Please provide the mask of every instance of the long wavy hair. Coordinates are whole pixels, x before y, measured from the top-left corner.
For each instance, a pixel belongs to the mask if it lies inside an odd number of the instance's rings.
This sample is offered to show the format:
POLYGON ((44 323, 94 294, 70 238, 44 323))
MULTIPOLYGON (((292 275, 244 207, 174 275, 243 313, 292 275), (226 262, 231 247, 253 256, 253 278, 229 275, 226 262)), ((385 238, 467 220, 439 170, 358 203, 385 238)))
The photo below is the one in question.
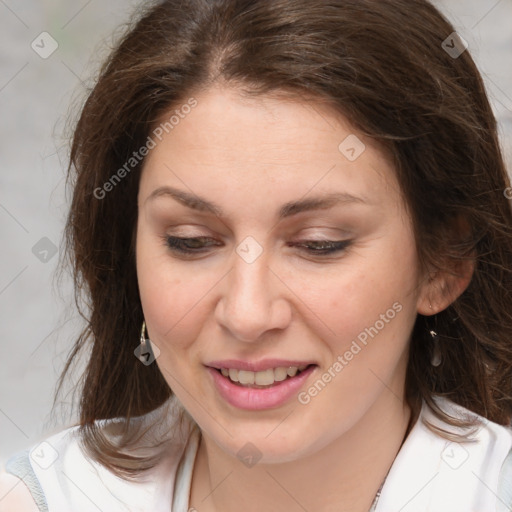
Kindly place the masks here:
POLYGON ((159 457, 129 455, 129 448, 141 435, 136 418, 160 409, 174 395, 155 364, 146 367, 134 356, 143 319, 135 263, 135 245, 138 183, 144 159, 125 165, 146 142, 158 119, 199 92, 221 82, 251 95, 282 94, 303 101, 317 100, 328 104, 361 131, 381 144, 393 160, 400 187, 412 219, 420 264, 423 269, 453 271, 461 261, 474 261, 474 272, 468 288, 448 308, 434 316, 442 364, 431 366, 433 318, 418 314, 411 338, 406 383, 406 399, 416 420, 424 400, 447 424, 469 427, 472 423, 450 417, 436 405, 436 396, 443 396, 501 425, 510 423, 512 409, 512 209, 504 191, 510 186, 499 144, 496 123, 480 75, 468 51, 457 55, 449 48, 462 49, 451 24, 427 0, 168 0, 146 3, 126 29, 103 67, 81 110, 73 135, 68 176, 72 200, 65 230, 65 264, 72 266, 76 303, 87 324, 73 346, 58 385, 57 394, 78 355, 88 348, 88 362, 80 386, 80 428, 84 445, 93 458, 126 478, 155 464, 159 457), (102 433, 97 420, 122 419, 122 435, 116 443, 102 433), (104 194, 97 193, 123 165, 127 173, 104 194), (453 227, 462 219, 467 230, 457 233, 453 227))

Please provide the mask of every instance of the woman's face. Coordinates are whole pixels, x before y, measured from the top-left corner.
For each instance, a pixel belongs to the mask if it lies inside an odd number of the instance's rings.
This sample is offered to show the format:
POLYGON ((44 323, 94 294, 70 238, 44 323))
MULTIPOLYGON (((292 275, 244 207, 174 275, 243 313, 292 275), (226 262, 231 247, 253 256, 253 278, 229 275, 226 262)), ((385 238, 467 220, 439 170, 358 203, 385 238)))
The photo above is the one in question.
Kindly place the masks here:
POLYGON ((180 120, 152 133, 156 146, 148 153, 140 181, 136 255, 139 287, 149 337, 161 352, 156 363, 173 391, 204 432, 228 453, 236 454, 250 440, 267 461, 287 461, 318 450, 358 425, 363 417, 403 397, 408 343, 423 292, 410 216, 405 210, 393 169, 380 150, 347 123, 318 104, 265 97, 242 99, 235 90, 215 88, 195 97, 194 108, 178 108, 180 120), (286 368, 308 366, 291 378, 286 368), (222 375, 221 366, 244 384, 222 375), (193 239, 179 243, 176 238, 193 239))

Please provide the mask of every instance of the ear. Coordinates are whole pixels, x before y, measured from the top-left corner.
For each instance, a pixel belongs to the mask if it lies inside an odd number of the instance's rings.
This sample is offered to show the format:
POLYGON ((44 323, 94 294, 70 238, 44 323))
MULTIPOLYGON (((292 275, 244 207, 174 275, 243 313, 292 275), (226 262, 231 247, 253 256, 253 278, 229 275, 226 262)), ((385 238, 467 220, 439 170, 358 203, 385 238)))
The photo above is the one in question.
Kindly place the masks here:
MULTIPOLYGON (((437 270, 429 272, 421 287, 417 303, 417 312, 426 316, 433 315, 442 311, 455 301, 468 287, 474 272, 475 264, 474 255, 462 260, 451 260, 444 265, 444 270, 437 270)), ((457 233, 456 238, 460 240, 461 237, 470 233, 470 227, 466 220, 459 216, 453 224, 451 233, 457 233)))
POLYGON ((426 281, 423 285, 420 295, 418 299, 417 308, 418 313, 427 316, 441 312, 451 304, 463 293, 470 283, 474 268, 474 262, 464 262, 464 268, 462 272, 457 274, 446 271, 437 271, 433 274, 429 275, 426 281))

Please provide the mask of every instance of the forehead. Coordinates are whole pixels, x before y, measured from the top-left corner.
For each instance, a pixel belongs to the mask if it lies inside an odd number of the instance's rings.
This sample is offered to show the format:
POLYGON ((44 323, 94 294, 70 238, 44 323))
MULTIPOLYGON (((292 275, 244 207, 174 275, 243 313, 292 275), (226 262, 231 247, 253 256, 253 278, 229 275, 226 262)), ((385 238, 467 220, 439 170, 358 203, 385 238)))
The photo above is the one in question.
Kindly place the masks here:
POLYGON ((279 98, 272 96, 243 97, 236 89, 214 88, 195 96, 196 104, 193 109, 184 109, 179 117, 174 116, 174 124, 166 123, 176 111, 180 114, 180 105, 175 106, 162 117, 158 126, 161 140, 155 140, 156 145, 147 156, 141 180, 140 193, 147 196, 160 186, 184 186, 191 192, 220 192, 228 187, 234 190, 250 190, 254 196, 290 192, 292 197, 305 195, 309 191, 319 193, 336 191, 363 196, 375 200, 397 188, 395 173, 384 153, 372 140, 359 134, 346 120, 327 106, 307 100, 279 98))

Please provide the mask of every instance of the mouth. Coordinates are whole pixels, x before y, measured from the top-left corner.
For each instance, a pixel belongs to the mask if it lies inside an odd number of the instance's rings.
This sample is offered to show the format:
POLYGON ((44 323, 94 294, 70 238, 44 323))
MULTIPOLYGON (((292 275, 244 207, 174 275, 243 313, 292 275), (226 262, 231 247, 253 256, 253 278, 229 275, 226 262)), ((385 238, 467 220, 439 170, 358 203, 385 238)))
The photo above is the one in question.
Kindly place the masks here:
POLYGON ((268 389, 297 377, 302 373, 317 365, 315 364, 308 364, 304 365, 283 367, 285 366, 280 366, 256 372, 252 371, 233 368, 211 368, 215 370, 225 378, 229 380, 231 383, 240 387, 256 389, 268 389))
POLYGON ((212 379, 212 383, 218 397, 233 407, 250 411, 259 411, 273 409, 283 406, 291 400, 304 387, 318 366, 317 364, 305 364, 289 361, 285 363, 295 363, 297 366, 282 366, 283 361, 267 362, 254 365, 237 361, 225 361, 215 366, 207 366, 206 368, 212 379), (259 366, 259 371, 240 369, 240 366, 250 366, 254 369, 259 366))

